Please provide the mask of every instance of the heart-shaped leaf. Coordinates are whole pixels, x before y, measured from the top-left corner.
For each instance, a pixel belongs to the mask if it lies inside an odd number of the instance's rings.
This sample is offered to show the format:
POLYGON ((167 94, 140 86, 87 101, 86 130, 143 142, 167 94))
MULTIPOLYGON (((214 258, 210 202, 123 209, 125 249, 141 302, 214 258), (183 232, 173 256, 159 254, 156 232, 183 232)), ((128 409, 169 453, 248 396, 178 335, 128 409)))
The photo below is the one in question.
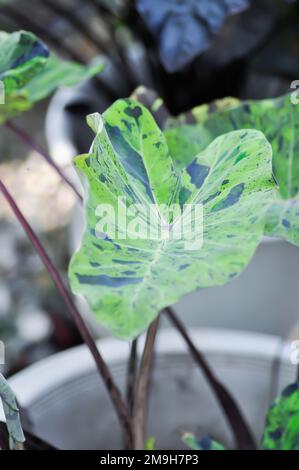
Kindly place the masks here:
POLYGON ((230 98, 218 101, 210 105, 203 105, 178 118, 172 118, 167 121, 165 133, 169 147, 178 168, 182 168, 192 160, 191 155, 197 154, 218 136, 235 129, 243 129, 254 128, 263 132, 269 141, 273 149, 273 171, 279 187, 279 191, 268 212, 268 220, 266 228, 266 234, 283 238, 294 244, 299 244, 299 105, 294 104, 291 94, 279 98, 259 101, 249 101, 241 103, 234 99, 230 98))
POLYGON ((249 0, 165 0, 162 2, 159 0, 137 0, 137 7, 144 20, 158 41, 162 63, 168 71, 173 72, 179 70, 188 64, 196 57, 208 48, 219 32, 226 18, 230 15, 241 12, 249 6, 249 0))
POLYGON ((88 79, 100 71, 102 67, 98 64, 90 65, 89 67, 85 67, 74 62, 63 61, 50 54, 47 48, 42 42, 37 39, 35 35, 29 32, 21 31, 10 34, 0 31, 0 71, 1 89, 2 93, 1 97, 3 102, 0 106, 0 125, 18 114, 31 108, 34 103, 46 97, 57 88, 63 86, 70 86, 82 80, 88 79))
POLYGON ((98 320, 116 335, 123 338, 132 338, 144 330, 162 308, 175 302, 184 295, 199 288, 224 284, 242 271, 250 260, 263 233, 265 212, 271 200, 274 186, 271 167, 272 149, 263 135, 256 130, 238 131, 221 136, 193 160, 185 170, 177 174, 163 134, 148 110, 133 100, 119 100, 104 113, 102 120, 99 114, 89 116, 89 123, 96 134, 90 153, 76 158, 75 164, 86 186, 86 204, 87 224, 81 249, 74 256, 70 265, 69 276, 73 292, 84 296, 98 320))
POLYGON ((266 450, 299 450, 299 384, 297 381, 296 383, 289 385, 275 401, 268 411, 266 418, 266 423, 261 445, 261 449, 266 450))

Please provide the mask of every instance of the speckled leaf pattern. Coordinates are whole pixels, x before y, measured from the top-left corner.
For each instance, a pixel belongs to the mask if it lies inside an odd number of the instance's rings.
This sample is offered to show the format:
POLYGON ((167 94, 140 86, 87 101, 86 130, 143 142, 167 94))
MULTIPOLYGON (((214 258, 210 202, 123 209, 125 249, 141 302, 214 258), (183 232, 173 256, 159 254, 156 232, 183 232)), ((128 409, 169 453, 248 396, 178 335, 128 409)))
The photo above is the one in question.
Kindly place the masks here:
POLYGON ((207 436, 199 440, 196 438, 194 434, 190 433, 185 433, 182 437, 183 442, 191 449, 194 450, 226 450, 224 446, 216 441, 211 439, 209 436, 207 436))
POLYGON ((13 117, 21 112, 28 110, 31 106, 26 87, 27 83, 31 80, 33 76, 39 72, 45 64, 49 53, 47 49, 32 33, 20 31, 10 34, 0 31, 0 79, 3 83, 5 95, 5 104, 0 104, 0 124, 13 117))
POLYGON ((0 397, 2 401, 4 412, 6 418, 6 422, 7 428, 9 435, 9 444, 11 449, 13 449, 17 443, 21 443, 25 441, 24 435, 22 429, 20 419, 19 412, 15 398, 13 392, 5 379, 1 373, 0 375, 0 397))
POLYGON ((265 428, 261 444, 261 448, 265 450, 299 450, 299 383, 297 382, 286 387, 280 396, 276 399, 274 403, 270 408, 267 414, 265 428))
POLYGON ((254 128, 263 132, 269 141, 273 149, 273 171, 279 187, 279 192, 269 211, 265 234, 284 238, 293 244, 299 244, 299 105, 292 104, 290 94, 276 99, 257 101, 250 101, 242 103, 230 98, 207 105, 203 105, 176 119, 169 119, 167 123, 165 133, 170 150, 176 162, 176 167, 180 169, 190 162, 193 157, 210 143, 215 137, 235 129, 254 128))
POLYGON ((5 103, 0 105, 0 124, 31 108, 34 103, 46 97, 58 87, 73 85, 78 82, 89 78, 101 70, 101 65, 95 64, 85 67, 73 62, 63 61, 50 54, 47 48, 33 33, 23 31, 19 31, 9 34, 4 32, 0 32, 0 79, 4 85, 5 99, 5 103))
MULTIPOLYGON (((233 98, 225 98, 209 104, 200 105, 189 112, 175 117, 169 117, 163 125, 165 135, 176 169, 180 171, 190 164, 196 155, 204 149, 217 137, 230 131, 239 129, 238 124, 229 122, 227 114, 240 105, 240 100, 233 98), (212 121, 211 126, 208 124, 212 121)), ((249 124, 248 128, 253 127, 249 124)))
MULTIPOLYGON (((97 114, 89 117, 89 123, 97 134, 89 154, 77 157, 75 164, 83 180, 86 190, 86 211, 87 225, 81 249, 74 255, 70 265, 69 275, 73 292, 85 296, 96 318, 117 336, 127 339, 133 338, 145 329, 161 309, 176 302, 184 295, 199 288, 224 284, 242 271, 250 260, 263 234, 265 212, 272 197, 274 185, 271 168, 272 150, 262 133, 254 130, 233 132, 218 138, 206 149, 179 175, 175 171, 165 138, 148 110, 133 100, 119 100, 104 113, 103 119, 97 114), (189 233, 179 239, 157 240, 137 238, 133 228, 126 239, 119 239, 124 231, 123 222, 119 221, 114 239, 108 233, 100 239, 95 229, 98 220, 94 212, 100 203, 112 204, 117 210, 117 197, 124 197, 128 206, 134 203, 146 208, 150 204, 163 204, 164 208, 173 203, 203 205, 204 226, 192 226, 196 235, 203 230, 203 245, 201 249, 191 250, 185 248, 189 233)), ((171 225, 173 230, 181 220, 168 219, 166 223, 171 225)), ((158 220, 167 217, 158 207, 158 220)), ((145 227, 154 224, 144 217, 145 227)))

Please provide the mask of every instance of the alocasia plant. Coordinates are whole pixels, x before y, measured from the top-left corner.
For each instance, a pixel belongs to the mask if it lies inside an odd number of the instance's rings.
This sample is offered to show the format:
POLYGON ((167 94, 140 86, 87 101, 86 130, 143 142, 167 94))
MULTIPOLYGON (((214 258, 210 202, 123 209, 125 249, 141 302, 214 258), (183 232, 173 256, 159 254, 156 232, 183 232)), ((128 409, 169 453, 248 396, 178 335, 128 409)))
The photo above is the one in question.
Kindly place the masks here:
POLYGON ((227 17, 245 10, 250 4, 250 0, 165 0, 162 2, 159 0, 137 0, 137 8, 157 40, 159 45, 161 60, 167 70, 171 72, 179 70, 188 64, 196 57, 208 48, 219 32, 227 17))
POLYGON ((235 131, 219 137, 198 155, 193 154, 188 165, 178 173, 176 169, 164 135, 147 109, 134 100, 119 100, 102 115, 89 116, 88 121, 96 134, 90 153, 76 158, 75 163, 86 188, 87 225, 81 249, 76 253, 71 261, 69 275, 73 291, 85 297, 98 320, 116 335, 128 339, 136 336, 145 329, 161 309, 175 302, 184 295, 199 288, 224 284, 242 271, 250 260, 263 234, 265 212, 273 197, 274 182, 272 178, 272 150, 264 135, 257 130, 235 131), (203 236, 203 246, 199 249, 185 248, 189 237, 162 239, 155 240, 138 236, 138 228, 132 228, 124 234, 124 225, 122 221, 114 222, 115 235, 108 230, 97 233, 98 205, 108 204, 117 212, 119 197, 130 211, 130 206, 139 204, 140 216, 146 229, 160 222, 174 232, 184 218, 184 211, 178 219, 167 218, 163 210, 175 202, 181 207, 187 204, 203 206, 203 225, 194 224, 195 238, 203 236), (157 216, 154 222, 146 216, 143 210, 153 206, 157 216))
MULTIPOLYGON (((299 450, 299 381, 286 387, 276 399, 267 412, 265 426, 262 439, 260 446, 260 450, 299 450)), ((185 433, 182 437, 183 442, 190 448, 194 450, 225 450, 224 446, 207 436, 199 440, 191 433, 185 433)))
POLYGON ((179 169, 190 163, 191 159, 190 155, 202 151, 213 139, 222 134, 237 129, 255 128, 263 132, 271 144, 273 151, 273 172, 279 187, 272 205, 269 209, 266 228, 266 235, 284 238, 290 242, 299 245, 299 109, 299 105, 294 104, 291 99, 291 94, 274 99, 255 101, 239 102, 235 99, 229 98, 215 102, 212 106, 204 105, 196 108, 189 113, 176 118, 169 119, 165 124, 165 135, 171 152, 179 169))
POLYGON ((1 398, 5 416, 6 418, 6 424, 9 436, 9 444, 11 449, 13 449, 19 444, 24 442, 25 440, 20 421, 19 410, 16 401, 15 397, 10 387, 4 377, 0 373, 0 398, 1 398))
POLYGON ((0 105, 0 124, 31 108, 34 103, 46 97, 57 88, 63 86, 71 86, 82 80, 90 78, 101 70, 102 66, 96 63, 86 67, 74 62, 64 61, 59 59, 49 52, 46 46, 31 32, 19 31, 10 34, 5 32, 0 32, 0 79, 4 85, 5 101, 5 105, 0 105))

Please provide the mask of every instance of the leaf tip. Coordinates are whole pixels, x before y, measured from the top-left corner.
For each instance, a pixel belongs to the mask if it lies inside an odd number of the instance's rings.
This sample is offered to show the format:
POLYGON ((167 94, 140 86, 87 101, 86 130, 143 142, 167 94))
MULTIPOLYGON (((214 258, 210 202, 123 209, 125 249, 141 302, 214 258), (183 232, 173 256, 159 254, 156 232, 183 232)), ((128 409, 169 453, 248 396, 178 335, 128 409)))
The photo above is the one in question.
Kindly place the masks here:
POLYGON ((87 123, 91 129, 92 129, 95 134, 99 134, 102 130, 104 126, 103 118, 102 117, 100 113, 96 112, 87 116, 87 123))

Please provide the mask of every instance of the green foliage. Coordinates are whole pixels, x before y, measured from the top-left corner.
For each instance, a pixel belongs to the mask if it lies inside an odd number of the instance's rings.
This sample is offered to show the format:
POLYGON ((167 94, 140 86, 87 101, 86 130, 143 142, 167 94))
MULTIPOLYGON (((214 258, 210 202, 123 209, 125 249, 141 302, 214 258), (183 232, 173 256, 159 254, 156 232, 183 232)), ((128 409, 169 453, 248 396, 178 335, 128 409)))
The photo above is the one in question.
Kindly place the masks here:
POLYGON ((286 387, 280 396, 275 400, 274 404, 270 407, 266 417, 266 423, 261 445, 261 448, 265 450, 299 450, 299 383, 297 382, 286 387))
POLYGON ((166 124, 165 134, 170 150, 179 169, 190 163, 192 156, 202 151, 216 137, 224 133, 237 129, 247 129, 252 128, 257 129, 264 133, 273 148, 273 172, 279 186, 279 190, 268 213, 268 219, 266 227, 266 235, 284 238, 290 242, 299 245, 299 106, 292 103, 290 94, 276 99, 257 101, 250 101, 241 103, 231 98, 217 101, 209 105, 204 105, 196 108, 190 112, 175 119, 169 119, 166 124))
POLYGON ((231 132, 216 139, 180 172, 176 171, 165 137, 148 110, 133 100, 119 100, 104 113, 103 121, 99 115, 89 116, 89 123, 96 134, 90 153, 76 158, 75 165, 86 187, 86 213, 87 225, 81 249, 74 255, 70 265, 69 276, 73 292, 85 296, 97 319, 117 336, 127 339, 134 337, 145 329, 161 309, 174 303, 186 294, 200 288, 224 284, 243 271, 251 258, 263 234, 266 210, 273 197, 274 182, 272 178, 271 161, 272 153, 270 145, 262 134, 255 130, 231 132), (138 237, 139 227, 131 226, 126 238, 121 239, 127 227, 119 219, 114 232, 104 229, 105 234, 100 238, 96 228, 98 219, 95 213, 99 204, 108 204, 118 211, 118 197, 125 198, 123 204, 128 210, 133 204, 139 204, 138 214, 143 231, 155 228, 162 221, 174 233, 184 220, 184 214, 177 218, 169 216, 166 211, 174 202, 182 207, 186 204, 203 205, 204 225, 193 224, 194 236, 196 240, 200 238, 203 230, 203 246, 199 249, 189 249, 189 233, 178 239, 146 239, 138 237), (148 217, 147 209, 154 205, 155 221, 148 217))
POLYGON ((161 0, 136 0, 136 6, 143 19, 156 39, 159 47, 161 60, 167 71, 172 72, 178 71, 190 63, 198 56, 208 49, 220 32, 226 19, 231 15, 242 12, 248 8, 249 4, 248 0, 203 0, 198 1, 190 0, 179 1, 175 0, 164 0, 161 5, 161 0))
POLYGON ((60 60, 50 53, 45 45, 37 39, 35 35, 29 32, 20 31, 10 34, 0 31, 0 79, 3 83, 5 95, 5 104, 0 104, 0 124, 31 108, 34 103, 46 97, 58 87, 69 86, 86 79, 90 78, 101 70, 100 64, 95 64, 85 67, 76 63, 67 61, 60 60))
MULTIPOLYGON (((267 413, 264 431, 260 447, 260 450, 299 450, 299 381, 286 387, 278 397, 269 409, 267 413)), ((182 437, 183 442, 190 448, 194 450, 226 450, 223 446, 217 442, 212 440, 208 437, 199 440, 191 433, 185 433, 182 437)))
POLYGON ((6 418, 6 422, 7 428, 9 435, 9 444, 11 449, 15 448, 16 444, 24 442, 25 440, 21 425, 20 420, 19 412, 15 397, 10 387, 4 377, 0 373, 0 397, 2 401, 4 413, 6 418))

